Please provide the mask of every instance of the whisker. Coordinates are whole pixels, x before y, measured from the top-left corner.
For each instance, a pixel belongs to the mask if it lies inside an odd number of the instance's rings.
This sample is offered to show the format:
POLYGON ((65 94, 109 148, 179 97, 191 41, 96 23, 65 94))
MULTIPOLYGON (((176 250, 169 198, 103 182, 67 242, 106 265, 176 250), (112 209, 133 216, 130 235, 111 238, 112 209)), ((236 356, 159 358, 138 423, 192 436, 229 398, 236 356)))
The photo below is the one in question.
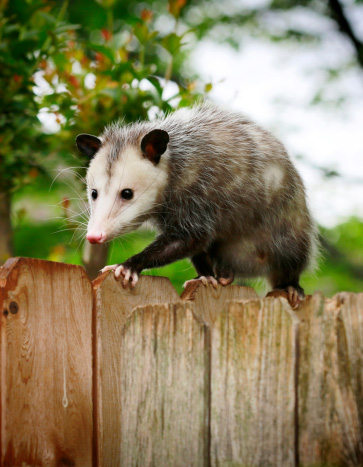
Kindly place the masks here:
POLYGON ((84 237, 80 242, 75 252, 76 254, 80 246, 84 243, 85 239, 84 237))
POLYGON ((81 238, 84 236, 85 232, 86 231, 82 231, 79 236, 75 239, 76 242, 81 238))
POLYGON ((71 228, 67 228, 53 232, 51 232, 52 236, 54 234, 60 233, 66 231, 72 231, 75 229, 71 228))
MULTIPOLYGON (((50 186, 49 191, 51 190, 55 182, 58 178, 61 175, 65 172, 74 169, 86 169, 86 167, 68 167, 66 168, 59 171, 59 172, 54 178, 50 186)), ((58 169, 53 169, 56 170, 60 170, 58 169)))
POLYGON ((77 231, 81 226, 79 226, 75 229, 74 230, 74 231, 69 243, 67 244, 69 245, 71 244, 75 235, 77 231))

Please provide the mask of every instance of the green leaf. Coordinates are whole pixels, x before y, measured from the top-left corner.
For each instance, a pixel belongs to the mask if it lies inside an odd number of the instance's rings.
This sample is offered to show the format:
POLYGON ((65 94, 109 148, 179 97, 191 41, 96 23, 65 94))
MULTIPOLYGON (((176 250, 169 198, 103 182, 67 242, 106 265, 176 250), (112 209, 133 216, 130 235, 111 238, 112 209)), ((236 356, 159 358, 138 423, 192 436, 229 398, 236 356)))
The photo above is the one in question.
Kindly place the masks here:
POLYGON ((155 88, 156 89, 159 96, 161 98, 163 91, 163 89, 160 82, 159 78, 158 78, 155 76, 154 76, 151 75, 146 78, 155 88))
POLYGON ((64 54, 60 53, 57 53, 53 55, 52 58, 56 66, 62 71, 64 70, 68 62, 68 60, 66 56, 64 54))
POLYGON ((43 11, 38 11, 36 15, 41 17, 48 23, 53 25, 57 23, 57 19, 53 16, 50 14, 43 11))
POLYGON ((134 34, 142 45, 143 45, 148 41, 149 35, 149 31, 147 26, 143 23, 139 23, 135 25, 134 30, 134 34))
POLYGON ((71 25, 67 24, 64 24, 59 26, 55 29, 55 31, 58 35, 59 34, 63 32, 65 32, 80 29, 81 27, 81 25, 75 24, 71 25))
POLYGON ((163 38, 161 42, 164 48, 172 54, 173 54, 181 47, 182 43, 181 44, 182 37, 181 37, 174 33, 171 33, 163 38))
POLYGON ((20 25, 16 24, 11 24, 4 27, 4 35, 7 35, 15 31, 21 30, 20 29, 20 25))
POLYGON ((107 57, 112 62, 114 62, 114 54, 112 50, 108 47, 102 45, 91 43, 88 44, 88 45, 90 49, 101 53, 107 57))

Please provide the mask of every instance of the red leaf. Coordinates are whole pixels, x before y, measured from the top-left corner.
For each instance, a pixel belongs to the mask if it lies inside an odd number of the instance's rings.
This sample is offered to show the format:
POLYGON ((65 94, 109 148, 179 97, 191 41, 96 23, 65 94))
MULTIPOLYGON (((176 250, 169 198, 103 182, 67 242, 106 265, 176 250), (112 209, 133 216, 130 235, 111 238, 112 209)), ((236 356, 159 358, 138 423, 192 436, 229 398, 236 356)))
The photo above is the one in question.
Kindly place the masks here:
POLYGON ((107 41, 111 39, 112 35, 110 31, 104 28, 104 29, 101 30, 101 32, 105 40, 107 41))

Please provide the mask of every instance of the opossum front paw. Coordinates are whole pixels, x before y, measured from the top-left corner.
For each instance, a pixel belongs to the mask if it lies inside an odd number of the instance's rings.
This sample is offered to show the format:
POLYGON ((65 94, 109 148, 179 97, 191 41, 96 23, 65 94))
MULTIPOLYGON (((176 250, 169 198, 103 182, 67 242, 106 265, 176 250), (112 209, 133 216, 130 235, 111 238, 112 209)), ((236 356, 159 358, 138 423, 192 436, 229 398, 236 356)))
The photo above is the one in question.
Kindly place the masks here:
POLYGON ((300 287, 290 286, 285 287, 277 287, 267 294, 266 297, 271 296, 277 296, 282 295, 286 297, 290 305, 293 309, 297 309, 301 307, 302 303, 304 302, 305 296, 303 289, 300 287))
POLYGON ((123 287, 126 288, 129 284, 132 288, 135 287, 138 281, 138 275, 135 271, 130 268, 126 266, 121 264, 116 268, 115 272, 115 276, 116 280, 120 280, 121 279, 123 287))
POLYGON ((305 298, 305 293, 301 290, 303 289, 299 290, 292 286, 287 287, 288 300, 292 308, 295 309, 300 308, 305 298))
POLYGON ((113 265, 107 266, 101 270, 101 272, 105 272, 110 270, 114 270, 114 274, 117 281, 121 279, 121 283, 125 289, 129 284, 132 288, 135 287, 138 281, 138 276, 137 272, 130 268, 122 264, 115 264, 117 265, 113 265))
POLYGON ((215 288, 217 288, 218 284, 217 280, 212 276, 200 276, 194 279, 190 280, 189 280, 184 283, 183 288, 186 288, 188 285, 200 282, 202 282, 204 286, 208 286, 209 282, 215 288))

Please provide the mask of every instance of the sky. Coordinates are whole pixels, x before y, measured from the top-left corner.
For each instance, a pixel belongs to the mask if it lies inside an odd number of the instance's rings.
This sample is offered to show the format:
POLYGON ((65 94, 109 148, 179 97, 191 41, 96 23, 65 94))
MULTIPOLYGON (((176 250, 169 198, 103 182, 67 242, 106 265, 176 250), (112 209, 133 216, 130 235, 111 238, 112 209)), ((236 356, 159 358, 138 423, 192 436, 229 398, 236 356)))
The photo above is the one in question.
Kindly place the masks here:
MULTIPOLYGON (((354 53, 350 43, 337 32, 334 23, 314 17, 307 17, 301 12, 299 18, 292 18, 306 27, 324 30, 322 43, 295 45, 242 36, 240 50, 235 50, 228 46, 206 39, 194 49, 189 66, 200 75, 202 80, 214 84, 209 97, 224 106, 239 110, 270 130, 284 143, 301 173, 307 188, 309 202, 314 215, 320 224, 330 227, 353 215, 363 217, 363 72, 356 67, 352 67, 343 73, 340 78, 331 83, 327 83, 324 68, 343 65, 353 57, 354 53), (324 180, 315 165, 338 171, 342 176, 324 180), (319 88, 329 104, 323 105, 310 105, 319 88), (337 108, 332 102, 341 95, 346 99, 337 108)), ((363 10, 354 15, 356 29, 363 35, 363 10)))

